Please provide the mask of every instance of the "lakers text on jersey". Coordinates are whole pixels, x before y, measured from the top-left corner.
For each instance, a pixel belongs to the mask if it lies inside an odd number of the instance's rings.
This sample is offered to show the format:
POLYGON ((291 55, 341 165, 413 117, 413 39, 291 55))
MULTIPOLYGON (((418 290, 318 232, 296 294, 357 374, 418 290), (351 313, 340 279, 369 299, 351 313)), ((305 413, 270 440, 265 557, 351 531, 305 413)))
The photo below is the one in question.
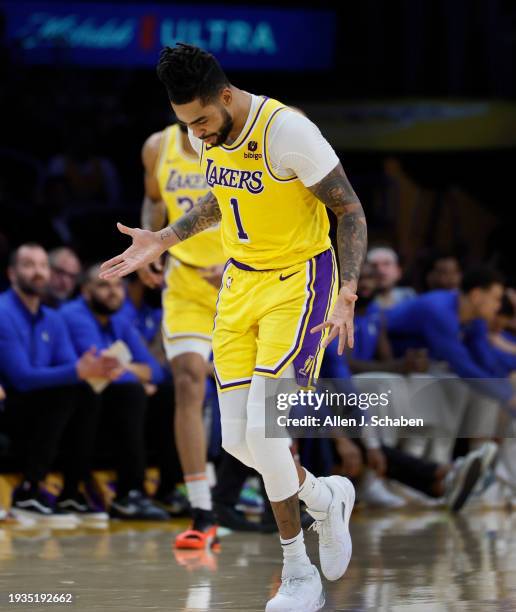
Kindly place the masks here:
POLYGON ((222 213, 222 244, 227 257, 258 270, 279 269, 305 261, 330 248, 328 215, 325 207, 301 182, 295 175, 285 177, 278 174, 272 166, 268 153, 268 138, 271 126, 278 115, 288 108, 279 102, 268 98, 263 98, 248 123, 249 127, 230 145, 211 147, 203 143, 201 150, 201 162, 207 184, 216 197, 222 213))

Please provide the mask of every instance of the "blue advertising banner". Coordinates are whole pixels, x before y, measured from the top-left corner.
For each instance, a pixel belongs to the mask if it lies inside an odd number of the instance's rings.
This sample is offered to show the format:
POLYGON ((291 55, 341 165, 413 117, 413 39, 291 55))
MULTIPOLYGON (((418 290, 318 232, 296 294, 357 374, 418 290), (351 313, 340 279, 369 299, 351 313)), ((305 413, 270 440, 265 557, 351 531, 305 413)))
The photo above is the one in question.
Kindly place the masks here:
POLYGON ((335 41, 335 16, 331 11, 278 9, 216 5, 183 5, 129 4, 30 2, 18 1, 4 3, 8 44, 18 49, 25 62, 45 64, 65 63, 89 66, 155 66, 160 48, 180 42, 186 42, 200 46, 216 55, 226 69, 263 70, 314 70, 327 69, 332 66, 335 41))

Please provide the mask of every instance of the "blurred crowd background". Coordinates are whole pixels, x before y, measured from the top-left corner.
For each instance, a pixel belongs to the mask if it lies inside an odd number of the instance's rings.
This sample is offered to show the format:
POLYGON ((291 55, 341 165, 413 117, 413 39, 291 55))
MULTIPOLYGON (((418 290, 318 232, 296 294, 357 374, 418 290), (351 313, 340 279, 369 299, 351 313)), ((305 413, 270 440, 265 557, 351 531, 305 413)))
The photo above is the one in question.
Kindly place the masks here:
MULTIPOLYGON (((458 353, 442 354, 421 330, 409 328, 410 313, 377 316, 434 289, 470 297, 476 317, 486 325, 470 334, 487 342, 475 353, 476 342, 466 345, 466 335, 455 338, 479 369, 480 377, 510 380, 516 345, 514 317, 516 276, 514 264, 513 179, 516 162, 516 5, 503 0, 375 0, 319 4, 275 2, 275 7, 245 7, 234 1, 210 9, 218 16, 218 38, 200 7, 113 1, 106 5, 8 2, 0 10, 0 211, 0 289, 32 280, 22 262, 40 269, 46 289, 41 294, 74 338, 78 294, 83 290, 82 315, 86 318, 104 300, 114 300, 103 315, 124 316, 131 328, 115 327, 110 340, 132 337, 143 366, 97 394, 71 378, 27 385, 20 373, 16 351, 28 350, 28 372, 43 366, 25 343, 5 344, 0 361, 0 380, 7 394, 29 410, 21 425, 4 409, 0 427, 3 447, 2 472, 23 471, 27 456, 17 451, 18 440, 26 444, 27 420, 40 423, 41 416, 34 415, 34 392, 76 387, 58 418, 38 444, 46 460, 33 459, 31 479, 41 480, 66 453, 70 411, 95 404, 98 418, 88 422, 88 439, 79 418, 72 445, 96 443, 94 457, 82 459, 70 481, 83 479, 86 467, 117 468, 125 480, 117 494, 138 490, 148 502, 142 479, 145 465, 159 466, 162 473, 154 519, 162 508, 182 511, 181 500, 169 497, 182 478, 172 443, 172 381, 160 349, 160 295, 145 288, 135 276, 114 289, 108 297, 96 293, 95 264, 119 251, 126 241, 115 230, 116 221, 138 226, 143 195, 143 175, 140 154, 144 139, 174 120, 154 68, 160 46, 186 35, 186 42, 208 41, 235 84, 250 92, 272 96, 304 110, 334 146, 364 206, 368 220, 371 250, 364 272, 363 316, 373 301, 378 330, 368 355, 331 367, 332 352, 327 359, 328 372, 344 377, 388 370, 399 377, 431 372, 434 363, 448 362, 448 370, 463 378, 473 378, 474 370, 460 370, 458 353), (115 436, 102 420, 103 405, 119 405, 123 394, 132 408, 115 416, 115 436), (389 331, 391 347, 385 352, 378 351, 379 328, 389 331), (490 351, 492 346, 512 356, 501 368, 490 351), (129 28, 129 33, 107 33, 108 24, 129 28), (400 343, 400 334, 419 338, 419 343, 400 343)), ((298 449, 320 474, 336 469, 357 476, 366 465, 383 479, 386 472, 385 459, 344 440, 300 442, 298 449)), ((438 499, 445 489, 440 484, 454 458, 476 447, 455 442, 431 451, 419 439, 403 452, 430 462, 426 481, 415 487, 438 499)), ((210 460, 223 466, 217 425, 216 393, 208 370, 206 424, 210 432, 210 460)), ((494 403, 498 416, 511 397, 507 391, 474 390, 474 397, 494 403)), ((85 334, 84 345, 70 346, 69 363, 81 360, 88 373, 101 366, 84 357, 92 337, 85 334)), ((385 488, 372 501, 400 506, 405 498, 385 488)), ((398 457, 397 468, 409 486, 414 485, 414 467, 398 457)), ((247 490, 248 510, 260 498, 259 489, 247 490)), ((505 475, 510 498, 514 496, 515 476, 505 475)), ((220 503, 235 506, 232 494, 220 493, 220 503)), ((496 438, 494 421, 485 438, 496 438)), ((0 308, 11 308, 5 293, 0 308)))

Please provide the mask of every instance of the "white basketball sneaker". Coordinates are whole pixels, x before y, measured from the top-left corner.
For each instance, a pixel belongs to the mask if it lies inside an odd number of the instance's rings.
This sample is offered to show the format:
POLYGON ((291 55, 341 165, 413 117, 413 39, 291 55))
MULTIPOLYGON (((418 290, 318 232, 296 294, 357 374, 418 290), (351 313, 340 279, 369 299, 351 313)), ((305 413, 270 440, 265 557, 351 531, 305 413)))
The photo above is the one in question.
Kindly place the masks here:
POLYGON ((466 456, 457 458, 452 465, 452 468, 446 476, 444 481, 445 489, 444 499, 446 504, 452 512, 459 512, 468 500, 480 479, 482 474, 482 459, 477 450, 466 455, 466 456))
POLYGON ((488 477, 494 466, 498 455, 498 445, 492 442, 486 442, 477 449, 455 460, 450 471, 445 479, 445 500, 452 512, 459 512, 473 493, 482 493, 489 485, 488 477))
POLYGON ((338 580, 346 571, 349 564, 352 552, 352 543, 349 528, 349 522, 355 499, 355 491, 353 485, 346 477, 334 476, 318 478, 328 486, 332 493, 332 500, 327 512, 314 511, 307 508, 307 512, 316 520, 310 527, 319 534, 319 549, 321 569, 327 579, 333 581, 338 580))
POLYGON ((325 597, 319 573, 317 569, 313 564, 307 567, 308 573, 302 577, 282 575, 282 582, 277 593, 272 599, 267 602, 265 612, 315 612, 321 609, 324 605, 325 601, 325 597))
POLYGON ((403 507, 407 504, 403 498, 391 492, 387 487, 384 480, 379 478, 373 471, 368 469, 361 480, 359 488, 359 496, 360 500, 370 506, 380 508, 390 508, 394 509, 403 507))
POLYGON ((499 451, 498 443, 487 441, 478 448, 476 452, 478 453, 481 458, 481 476, 477 485, 472 493, 479 495, 486 491, 496 480, 494 470, 498 459, 499 451))

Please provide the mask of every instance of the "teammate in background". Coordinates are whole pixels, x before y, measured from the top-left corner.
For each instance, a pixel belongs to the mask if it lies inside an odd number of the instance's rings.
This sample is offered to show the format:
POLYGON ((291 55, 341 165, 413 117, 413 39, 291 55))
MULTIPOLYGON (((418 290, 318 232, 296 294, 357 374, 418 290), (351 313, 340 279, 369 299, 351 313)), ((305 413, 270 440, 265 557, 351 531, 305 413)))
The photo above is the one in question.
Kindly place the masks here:
MULTIPOLYGON (((41 304, 51 276, 47 252, 37 243, 25 243, 12 253, 8 273, 12 288, 0 295, 0 379, 6 386, 7 392, 5 416, 16 442, 21 444, 25 465, 22 485, 14 492, 13 507, 20 513, 50 521, 66 516, 75 522, 75 518, 60 508, 60 503, 66 501, 68 494, 75 493, 85 476, 84 463, 89 450, 84 444, 84 431, 91 427, 94 415, 88 410, 78 409, 77 401, 83 387, 79 382, 99 377, 114 380, 119 374, 119 360, 99 353, 88 346, 78 359, 61 314, 41 304), (58 451, 59 445, 66 438, 70 452, 64 465, 65 487, 56 507, 45 495, 40 484, 49 473, 58 451)), ((92 515, 86 503, 83 516, 92 515)))
MULTIPOLYGON (((187 242, 171 248, 165 277, 166 288, 163 294, 163 337, 165 350, 173 373, 175 399, 175 440, 184 475, 193 521, 191 528, 176 537, 176 548, 205 548, 216 540, 216 529, 211 496, 206 470, 207 446, 203 418, 207 368, 212 348, 211 343, 217 295, 225 259, 222 249, 219 224, 187 242)), ((186 129, 176 124, 151 135, 143 145, 142 156, 145 173, 145 194, 142 211, 142 225, 146 230, 156 231, 176 221, 191 210, 200 197, 206 194, 208 187, 196 154, 190 144, 186 129)), ((162 286, 163 274, 159 264, 147 265, 139 270, 140 278, 150 287, 162 286)))
MULTIPOLYGON (((93 448, 96 437, 97 423, 102 422, 103 429, 108 422, 113 428, 115 442, 114 448, 117 476, 117 494, 110 507, 110 515, 114 518, 129 520, 167 520, 170 516, 146 495, 144 485, 145 459, 146 452, 144 436, 145 417, 148 407, 148 387, 159 385, 163 376, 161 367, 148 350, 142 337, 132 324, 120 311, 125 295, 124 285, 121 280, 107 281, 98 278, 98 265, 93 265, 86 270, 81 297, 62 307, 60 313, 65 321, 76 352, 80 355, 88 346, 94 346, 101 352, 109 349, 114 343, 123 342, 129 350, 131 361, 123 366, 119 377, 105 388, 95 393, 92 389, 84 389, 84 402, 92 415, 94 422, 89 429, 84 429, 84 442, 89 449, 93 448)), ((71 496, 66 507, 73 511, 79 501, 71 496)))
POLYGON ((462 278, 462 273, 461 266, 457 257, 452 254, 444 253, 436 253, 427 263, 424 279, 425 285, 425 290, 429 291, 442 289, 446 290, 459 289, 462 278))
POLYGON ((81 263, 76 253, 68 247, 58 247, 48 252, 51 275, 50 273, 50 280, 44 300, 44 303, 49 306, 58 308, 73 297, 77 289, 82 268, 81 263))
POLYGON ((415 297, 416 293, 411 287, 407 287, 397 286, 402 276, 402 271, 397 253, 391 247, 376 247, 369 250, 367 257, 367 261, 372 264, 378 277, 378 294, 375 299, 376 303, 383 309, 387 309, 407 299, 415 297))
POLYGON ((483 367, 479 354, 472 353, 471 348, 474 343, 471 333, 476 333, 487 339, 486 325, 477 325, 483 322, 487 324, 493 320, 500 309, 504 292, 504 280, 496 270, 488 267, 477 267, 469 270, 463 277, 460 290, 441 290, 431 291, 397 305, 386 313, 387 330, 394 337, 399 336, 409 338, 415 347, 428 349, 429 358, 437 362, 446 362, 449 370, 465 381, 473 390, 496 400, 513 411, 516 407, 516 395, 509 379, 496 378, 491 368, 493 360, 488 358, 489 366, 483 367))
POLYGON ((266 611, 319 610, 324 604, 324 594, 319 573, 307 557, 301 526, 298 497, 305 502, 319 534, 319 551, 322 571, 329 580, 338 580, 348 568, 352 548, 348 525, 355 498, 353 486, 345 477, 317 478, 294 463, 287 439, 265 437, 264 401, 266 379, 290 378, 305 386, 311 386, 318 375, 325 346, 337 337, 341 354, 346 343, 353 346, 353 314, 359 271, 366 252, 367 234, 364 212, 333 149, 310 120, 275 100, 247 93, 231 85, 215 58, 195 46, 181 44, 163 49, 157 69, 178 120, 191 130, 191 138, 211 191, 178 221, 158 232, 117 226, 134 240, 125 252, 102 264, 105 279, 124 275, 158 259, 163 251, 221 222, 222 241, 227 262, 218 299, 213 344, 221 416, 223 447, 262 475, 280 532, 284 561, 282 583, 276 595, 267 604, 266 611), (341 287, 338 292, 337 268, 329 237, 329 222, 325 205, 338 217, 337 239, 340 259, 341 287))

